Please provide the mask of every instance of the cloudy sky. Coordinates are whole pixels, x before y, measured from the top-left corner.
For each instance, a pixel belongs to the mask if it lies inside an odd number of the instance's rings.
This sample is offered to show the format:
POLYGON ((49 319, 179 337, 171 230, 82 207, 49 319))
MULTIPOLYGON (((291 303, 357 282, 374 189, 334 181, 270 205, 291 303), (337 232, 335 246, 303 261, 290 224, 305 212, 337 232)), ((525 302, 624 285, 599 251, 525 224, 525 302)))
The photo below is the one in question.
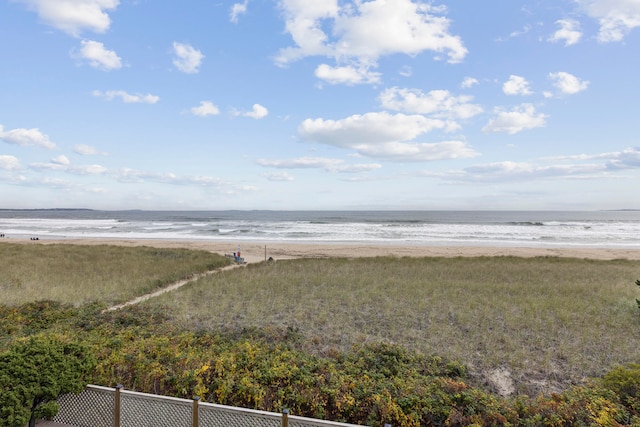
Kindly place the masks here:
POLYGON ((640 0, 421 1, 417 0, 201 0, 179 1, 121 0, 0 0, 0 208, 197 209, 600 209, 640 208, 640 5, 640 0))

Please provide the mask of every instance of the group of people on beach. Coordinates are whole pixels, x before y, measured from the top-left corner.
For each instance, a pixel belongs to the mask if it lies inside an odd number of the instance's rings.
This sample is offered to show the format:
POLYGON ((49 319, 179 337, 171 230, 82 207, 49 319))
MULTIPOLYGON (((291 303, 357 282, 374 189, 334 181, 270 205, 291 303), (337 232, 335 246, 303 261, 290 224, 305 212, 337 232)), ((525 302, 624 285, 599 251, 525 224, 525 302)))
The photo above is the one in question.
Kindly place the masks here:
MULTIPOLYGON (((0 233, 0 238, 7 238, 7 237, 5 233, 0 233)), ((39 237, 30 237, 30 240, 34 241, 35 240, 39 240, 39 237)))

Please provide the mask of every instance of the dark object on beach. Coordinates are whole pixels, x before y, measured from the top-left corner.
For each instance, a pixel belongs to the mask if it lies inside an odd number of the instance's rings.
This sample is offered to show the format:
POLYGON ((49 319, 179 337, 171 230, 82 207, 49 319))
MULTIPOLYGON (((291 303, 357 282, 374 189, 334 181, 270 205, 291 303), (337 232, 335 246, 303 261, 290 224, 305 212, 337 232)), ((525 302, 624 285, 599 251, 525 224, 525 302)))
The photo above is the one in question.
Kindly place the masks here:
POLYGON ((239 251, 238 253, 234 252, 231 256, 231 254, 225 254, 225 257, 232 259, 235 262, 239 264, 244 264, 246 263, 244 259, 244 258, 241 257, 239 251))

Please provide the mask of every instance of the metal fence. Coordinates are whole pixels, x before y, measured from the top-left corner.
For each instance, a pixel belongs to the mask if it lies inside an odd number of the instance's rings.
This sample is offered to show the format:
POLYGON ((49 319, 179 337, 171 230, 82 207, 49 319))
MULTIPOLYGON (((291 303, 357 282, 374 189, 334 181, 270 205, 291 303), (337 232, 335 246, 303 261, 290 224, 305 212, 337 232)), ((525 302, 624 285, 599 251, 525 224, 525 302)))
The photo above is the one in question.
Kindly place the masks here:
POLYGON ((290 415, 286 410, 281 413, 268 412, 201 402, 198 398, 191 400, 141 393, 125 390, 121 387, 111 388, 89 385, 79 394, 64 394, 57 399, 61 410, 52 421, 80 427, 248 427, 327 427, 336 426, 351 427, 355 425, 321 420, 290 415))

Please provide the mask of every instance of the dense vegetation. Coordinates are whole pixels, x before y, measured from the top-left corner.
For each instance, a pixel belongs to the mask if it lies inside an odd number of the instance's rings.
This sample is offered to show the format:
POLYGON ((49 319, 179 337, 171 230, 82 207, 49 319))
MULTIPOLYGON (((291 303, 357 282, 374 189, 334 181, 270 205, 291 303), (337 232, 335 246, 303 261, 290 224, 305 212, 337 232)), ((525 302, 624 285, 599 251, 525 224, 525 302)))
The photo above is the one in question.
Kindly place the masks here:
POLYGON ((479 257, 475 258, 393 258, 309 259, 254 265, 205 278, 192 286, 147 302, 148 307, 171 306, 172 321, 191 331, 227 329, 236 331, 251 328, 293 328, 305 336, 300 344, 306 352, 322 355, 331 350, 349 351, 353 346, 374 342, 394 343, 423 354, 436 354, 467 365, 475 385, 489 387, 497 392, 535 395, 541 392, 561 391, 590 377, 599 377, 616 365, 637 362, 640 358, 639 316, 635 301, 637 289, 633 284, 640 270, 639 261, 604 261, 558 258, 479 257))
POLYGON ((35 427, 37 419, 56 415, 59 409, 56 400, 62 393, 80 393, 86 384, 86 377, 95 365, 93 355, 80 345, 53 337, 42 337, 32 336, 27 339, 19 341, 0 355, 0 427, 22 427, 28 422, 29 427, 35 427))
MULTIPOLYGON (((638 262, 570 260, 554 258, 523 260, 508 258, 434 259, 382 259, 356 260, 304 260, 262 264, 218 274, 192 284, 166 298, 112 312, 102 312, 114 299, 93 288, 93 302, 50 300, 8 304, 6 284, 0 299, 0 352, 8 352, 26 336, 51 337, 84 346, 97 362, 86 380, 109 387, 122 383, 127 389, 189 398, 198 395, 206 401, 276 411, 289 407, 294 414, 368 425, 420 426, 461 425, 565 426, 582 425, 640 425, 640 367, 638 363, 638 318, 633 284, 640 266, 638 262), (536 346, 575 345, 541 354, 571 364, 574 351, 595 365, 584 364, 579 370, 596 374, 577 382, 570 374, 555 392, 525 394, 520 391, 509 397, 500 396, 481 379, 482 357, 497 358, 500 352, 514 352, 519 339, 522 357, 534 355, 536 346), (467 348, 456 340, 472 340, 472 358, 452 357, 451 347, 467 348), (579 333, 586 345, 581 347, 562 336, 579 333), (431 334, 450 334, 420 347, 418 340, 427 340, 431 334), (501 334, 506 341, 494 351, 478 343, 499 344, 501 334), (606 347, 611 356, 589 355, 606 347), (414 328, 404 337, 399 331, 414 328), (501 309, 499 317, 488 315, 501 309), (558 330, 549 326, 560 322, 558 330)), ((131 273, 121 267, 113 280, 138 286, 125 278, 131 273)), ((144 256, 136 260, 152 263, 158 259, 144 256)), ((505 357, 513 370, 518 359, 505 357)), ((0 286, 8 282, 0 271, 0 286)), ((205 265, 224 261, 212 258, 205 265)))

